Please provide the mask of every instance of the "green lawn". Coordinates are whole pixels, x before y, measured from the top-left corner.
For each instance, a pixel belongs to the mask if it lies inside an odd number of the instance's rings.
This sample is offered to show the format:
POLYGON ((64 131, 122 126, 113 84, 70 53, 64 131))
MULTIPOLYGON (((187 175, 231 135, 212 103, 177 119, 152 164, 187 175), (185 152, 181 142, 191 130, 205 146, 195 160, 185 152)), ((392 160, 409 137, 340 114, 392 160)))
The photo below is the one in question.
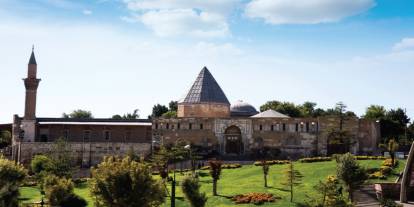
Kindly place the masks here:
MULTIPOLYGON (((251 165, 237 169, 223 170, 221 178, 218 183, 218 192, 220 196, 212 197, 212 183, 208 171, 200 171, 200 180, 202 184, 201 190, 207 193, 208 197, 208 201, 207 206, 214 207, 235 206, 227 197, 239 194, 251 192, 267 192, 282 197, 282 199, 270 204, 262 206, 298 206, 298 203, 302 203, 309 198, 317 197, 319 195, 313 190, 313 186, 317 184, 319 180, 323 180, 329 175, 335 175, 336 163, 333 161, 329 162, 309 163, 295 163, 295 168, 303 174, 302 185, 295 189, 294 201, 297 203, 289 203, 289 197, 290 193, 284 190, 280 183, 283 182, 283 171, 288 165, 272 165, 269 172, 268 183, 270 187, 264 188, 262 168, 251 165)), ((39 201, 41 197, 39 191, 36 187, 21 187, 21 198, 23 203, 39 201)), ((82 184, 76 187, 75 193, 85 198, 88 202, 89 206, 93 206, 93 200, 89 194, 88 188, 86 184, 82 184)), ((176 206, 183 207, 189 206, 183 197, 180 186, 177 186, 177 193, 176 206)), ((367 161, 359 161, 362 166, 369 168, 379 168, 382 161, 378 160, 369 160, 367 161)), ((370 182, 392 182, 396 179, 396 175, 387 177, 387 180, 370 180, 370 182)), ((400 161, 398 167, 394 172, 401 172, 405 164, 404 161, 400 161)), ((177 172, 177 177, 178 183, 184 176, 177 172)), ((169 197, 168 196, 164 207, 170 206, 169 197)), ((243 206, 256 206, 255 205, 240 205, 243 206)))

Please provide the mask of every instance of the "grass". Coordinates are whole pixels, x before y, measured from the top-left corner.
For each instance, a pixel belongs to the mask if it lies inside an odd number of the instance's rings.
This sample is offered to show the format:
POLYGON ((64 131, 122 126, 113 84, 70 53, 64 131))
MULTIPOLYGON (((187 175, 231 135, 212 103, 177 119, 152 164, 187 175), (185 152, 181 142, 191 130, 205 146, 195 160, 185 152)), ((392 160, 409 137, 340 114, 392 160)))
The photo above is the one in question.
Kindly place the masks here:
MULTIPOLYGON (((286 191, 280 183, 284 181, 283 172, 288 165, 275 165, 270 167, 268 179, 268 188, 264 187, 262 168, 256 166, 250 165, 237 169, 223 170, 221 178, 218 183, 218 192, 221 196, 212 196, 212 185, 211 178, 207 171, 200 171, 201 191, 206 192, 208 198, 207 207, 220 207, 235 206, 228 198, 228 197, 240 194, 252 192, 263 192, 270 193, 283 198, 273 203, 262 205, 265 206, 298 206, 310 198, 315 198, 319 195, 315 192, 313 188, 320 180, 324 180, 329 175, 335 175, 336 169, 336 164, 333 160, 329 162, 305 163, 295 162, 294 167, 301 172, 304 177, 302 179, 302 184, 294 189, 294 203, 290 203, 290 192, 286 191)), ((37 187, 21 187, 21 197, 22 203, 29 203, 38 201, 42 198, 37 187)), ((93 198, 90 196, 87 184, 84 183, 76 186, 75 193, 85 198, 88 202, 89 206, 93 206, 93 198)), ((405 161, 400 161, 399 165, 394 171, 394 175, 388 177, 387 180, 371 180, 368 182, 393 182, 396 178, 398 173, 402 171, 405 165, 405 161)), ((181 187, 177 186, 177 191, 176 206, 181 207, 189 207, 181 191, 181 187)), ((367 160, 358 162, 363 166, 367 168, 379 168, 381 164, 382 160, 367 160)), ((177 172, 178 185, 184 176, 177 172)), ((170 206, 169 196, 163 206, 164 207, 170 206)), ((256 205, 243 204, 244 207, 256 205)))

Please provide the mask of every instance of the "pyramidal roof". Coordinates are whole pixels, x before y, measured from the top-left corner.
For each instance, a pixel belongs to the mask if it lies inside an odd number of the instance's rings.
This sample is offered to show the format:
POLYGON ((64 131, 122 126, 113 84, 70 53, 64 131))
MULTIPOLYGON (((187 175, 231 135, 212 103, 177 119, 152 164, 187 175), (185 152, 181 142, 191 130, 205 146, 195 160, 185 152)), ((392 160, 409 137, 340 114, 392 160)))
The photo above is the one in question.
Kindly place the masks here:
POLYGON ((270 109, 268 110, 267 110, 256 115, 250 117, 255 118, 288 118, 290 117, 274 110, 270 109))
POLYGON ((208 69, 204 67, 199 74, 186 96, 179 103, 221 103, 230 105, 229 101, 219 85, 214 78, 208 69))

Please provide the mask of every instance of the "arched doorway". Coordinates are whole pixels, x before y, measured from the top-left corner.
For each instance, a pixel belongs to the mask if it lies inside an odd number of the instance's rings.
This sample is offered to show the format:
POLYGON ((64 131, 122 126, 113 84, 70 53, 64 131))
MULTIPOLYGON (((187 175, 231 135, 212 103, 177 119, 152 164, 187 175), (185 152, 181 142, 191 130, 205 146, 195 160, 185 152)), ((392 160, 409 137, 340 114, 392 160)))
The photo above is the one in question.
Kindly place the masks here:
POLYGON ((241 130, 236 126, 229 126, 225 131, 226 150, 226 154, 231 154, 238 155, 242 153, 243 149, 243 145, 242 141, 241 130))

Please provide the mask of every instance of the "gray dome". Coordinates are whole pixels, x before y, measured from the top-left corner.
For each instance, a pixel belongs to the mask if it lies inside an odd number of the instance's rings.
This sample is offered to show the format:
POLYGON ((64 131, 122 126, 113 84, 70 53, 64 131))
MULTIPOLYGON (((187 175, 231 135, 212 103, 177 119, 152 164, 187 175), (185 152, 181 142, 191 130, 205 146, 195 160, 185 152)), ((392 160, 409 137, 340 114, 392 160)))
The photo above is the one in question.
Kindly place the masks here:
POLYGON ((242 117, 249 117, 258 114, 258 111, 251 105, 247 103, 240 100, 231 105, 230 110, 231 112, 231 116, 242 117))

